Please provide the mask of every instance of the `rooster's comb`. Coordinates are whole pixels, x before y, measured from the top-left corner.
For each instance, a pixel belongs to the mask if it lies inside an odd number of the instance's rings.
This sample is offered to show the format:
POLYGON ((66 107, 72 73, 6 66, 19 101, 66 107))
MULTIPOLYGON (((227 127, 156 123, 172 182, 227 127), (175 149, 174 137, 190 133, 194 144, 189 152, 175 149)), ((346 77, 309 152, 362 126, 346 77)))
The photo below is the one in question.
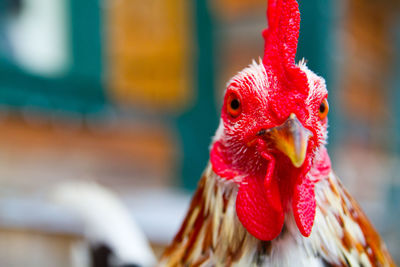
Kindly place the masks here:
POLYGON ((295 84, 297 89, 302 90, 307 90, 307 79, 303 72, 295 65, 295 57, 297 49, 300 26, 300 17, 299 6, 296 0, 268 0, 268 9, 267 13, 268 23, 268 29, 264 30, 263 35, 265 42, 265 48, 263 62, 266 69, 271 71, 278 76, 278 80, 281 80, 282 78, 293 86, 295 84))

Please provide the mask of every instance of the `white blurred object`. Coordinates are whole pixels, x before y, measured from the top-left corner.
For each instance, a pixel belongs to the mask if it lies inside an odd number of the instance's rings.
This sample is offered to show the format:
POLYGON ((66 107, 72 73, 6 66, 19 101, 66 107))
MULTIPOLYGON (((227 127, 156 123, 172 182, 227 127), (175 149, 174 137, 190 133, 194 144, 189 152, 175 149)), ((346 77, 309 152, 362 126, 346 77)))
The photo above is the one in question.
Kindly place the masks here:
POLYGON ((87 182, 70 182, 59 185, 52 194, 53 199, 58 203, 69 208, 77 214, 83 221, 85 225, 85 234, 92 244, 105 244, 111 249, 119 264, 137 264, 141 266, 154 266, 156 261, 153 253, 145 236, 130 214, 128 210, 118 198, 118 197, 108 190, 95 183, 87 182))
POLYGON ((49 76, 57 75, 63 72, 67 69, 68 65, 69 52, 68 41, 67 0, 23 0, 23 8, 21 13, 17 16, 10 19, 8 27, 8 32, 11 44, 13 48, 15 59, 20 66, 33 73, 49 76))

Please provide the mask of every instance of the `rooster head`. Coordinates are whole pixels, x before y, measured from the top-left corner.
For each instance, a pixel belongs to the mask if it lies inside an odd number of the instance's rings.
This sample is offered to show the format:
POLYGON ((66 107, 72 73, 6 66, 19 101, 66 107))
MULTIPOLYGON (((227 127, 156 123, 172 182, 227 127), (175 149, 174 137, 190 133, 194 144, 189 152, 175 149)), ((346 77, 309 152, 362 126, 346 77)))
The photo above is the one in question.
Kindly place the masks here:
POLYGON ((239 220, 250 234, 261 240, 271 240, 277 237, 283 228, 285 215, 289 212, 293 212, 297 226, 302 235, 310 236, 314 221, 316 208, 314 184, 330 172, 330 162, 325 147, 327 135, 327 119, 328 105, 325 81, 307 68, 304 62, 295 63, 300 24, 300 15, 297 0, 269 0, 267 14, 269 28, 262 33, 265 39, 265 50, 263 59, 243 70, 229 82, 225 94, 221 115, 221 121, 211 149, 211 162, 214 172, 224 179, 234 181, 238 186, 238 193, 236 199, 236 209, 239 220))

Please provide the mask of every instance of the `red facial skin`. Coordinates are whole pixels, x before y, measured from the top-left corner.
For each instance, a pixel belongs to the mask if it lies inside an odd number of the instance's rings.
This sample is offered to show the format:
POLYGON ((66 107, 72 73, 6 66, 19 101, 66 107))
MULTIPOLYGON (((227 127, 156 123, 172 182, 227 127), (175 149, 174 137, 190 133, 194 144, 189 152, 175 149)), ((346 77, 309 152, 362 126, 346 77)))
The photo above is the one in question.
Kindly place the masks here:
POLYGON ((319 113, 320 104, 328 97, 323 80, 314 74, 307 74, 294 63, 299 32, 300 18, 297 1, 293 0, 269 0, 268 5, 269 29, 263 32, 266 42, 263 62, 264 70, 255 71, 256 74, 245 71, 234 78, 228 86, 221 115, 223 130, 213 145, 211 152, 211 161, 214 172, 225 179, 232 180, 239 185, 236 206, 238 218, 249 233, 261 240, 272 240, 278 236, 282 229, 286 212, 292 210, 299 230, 304 236, 309 236, 314 222, 316 206, 315 200, 314 185, 318 180, 328 175, 330 170, 330 161, 324 146, 327 128, 327 118, 321 119, 319 113), (313 136, 309 139, 305 161, 301 167, 295 168, 289 158, 256 134, 262 129, 268 129, 281 125, 293 112, 305 128, 312 132, 313 136), (232 96, 240 101, 240 112, 234 114, 229 107, 232 96), (260 89, 260 78, 263 82, 260 89))

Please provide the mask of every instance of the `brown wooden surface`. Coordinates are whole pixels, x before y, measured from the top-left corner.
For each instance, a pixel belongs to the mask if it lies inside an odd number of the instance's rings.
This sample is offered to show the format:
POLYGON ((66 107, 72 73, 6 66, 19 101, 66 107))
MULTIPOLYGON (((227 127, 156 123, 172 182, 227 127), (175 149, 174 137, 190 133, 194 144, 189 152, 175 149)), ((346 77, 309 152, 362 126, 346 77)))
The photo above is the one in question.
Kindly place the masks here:
POLYGON ((1 229, 0 232, 0 266, 15 267, 29 266, 30 267, 71 267, 73 262, 73 257, 72 250, 78 248, 76 247, 81 240, 79 237, 67 235, 57 235, 23 230, 1 229))
POLYGON ((169 130, 159 125, 143 124, 136 124, 130 126, 126 123, 116 123, 114 127, 110 129, 99 128, 95 129, 89 129, 84 127, 72 130, 64 125, 52 125, 45 123, 38 126, 28 124, 17 118, 10 118, 0 123, 0 188, 20 191, 42 189, 63 180, 74 179, 93 179, 116 190, 127 190, 134 187, 155 187, 164 186, 172 183, 171 179, 174 165, 176 161, 176 146, 169 130))

